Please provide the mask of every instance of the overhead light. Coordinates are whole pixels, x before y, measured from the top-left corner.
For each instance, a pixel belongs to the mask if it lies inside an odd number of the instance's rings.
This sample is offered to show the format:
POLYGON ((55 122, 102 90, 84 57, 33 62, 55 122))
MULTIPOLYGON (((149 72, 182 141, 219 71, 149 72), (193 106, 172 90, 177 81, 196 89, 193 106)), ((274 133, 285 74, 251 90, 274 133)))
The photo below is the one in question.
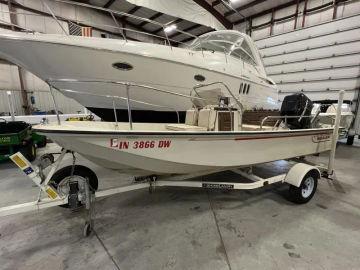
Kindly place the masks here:
POLYGON ((175 24, 165 27, 164 31, 167 33, 174 31, 176 28, 177 30, 177 26, 175 24))
POLYGON ((11 91, 6 91, 7 95, 11 95, 11 91))

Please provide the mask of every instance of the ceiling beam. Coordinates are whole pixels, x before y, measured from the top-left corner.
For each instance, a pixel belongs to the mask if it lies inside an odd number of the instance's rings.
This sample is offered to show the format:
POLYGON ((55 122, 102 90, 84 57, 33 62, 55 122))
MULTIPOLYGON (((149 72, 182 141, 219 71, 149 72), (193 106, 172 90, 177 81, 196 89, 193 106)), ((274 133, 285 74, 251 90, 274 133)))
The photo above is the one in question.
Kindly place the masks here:
POLYGON ((214 7, 220 4, 221 3, 223 2, 220 0, 215 0, 215 1, 211 3, 212 7, 214 7))
MULTIPOLYGON (((185 32, 189 32, 197 28, 203 26, 199 24, 196 24, 191 26, 187 28, 186 28, 183 30, 181 31, 185 32)), ((174 33, 175 34, 169 36, 170 39, 171 37, 171 39, 177 36, 182 34, 181 32, 178 32, 174 33)))
POLYGON ((219 12, 214 8, 207 2, 204 0, 192 0, 211 14, 227 29, 231 29, 233 28, 233 24, 229 21, 219 12))
MULTIPOLYGON (((150 20, 155 20, 165 14, 162 14, 164 13, 159 12, 157 13, 156 13, 152 16, 148 19, 150 20)), ((138 25, 140 26, 141 27, 142 27, 149 23, 149 22, 144 21, 138 25)))
POLYGON ((116 0, 110 0, 102 7, 105 8, 110 8, 111 6, 116 0))
MULTIPOLYGON (((176 24, 177 24, 183 21, 183 19, 179 18, 173 21, 168 23, 169 25, 176 24)), ((157 34, 162 31, 163 31, 163 28, 161 27, 151 32, 153 34, 157 34)))
POLYGON ((231 10, 224 13, 224 17, 227 17, 232 15, 236 13, 237 12, 241 12, 241 11, 257 5, 267 1, 268 0, 256 0, 252 1, 244 5, 240 6, 234 9, 237 11, 231 10))
POLYGON ((129 11, 125 13, 131 14, 135 14, 134 13, 141 8, 141 6, 136 6, 134 7, 129 11))
MULTIPOLYGON (((67 22, 71 21, 73 23, 77 24, 81 26, 87 27, 91 27, 96 30, 102 32, 110 34, 121 37, 123 36, 118 33, 114 32, 103 29, 98 27, 85 24, 77 22, 77 21, 70 20, 66 18, 60 16, 56 16, 60 21, 67 22)), ((40 15, 52 18, 52 14, 29 7, 21 4, 12 0, 12 5, 17 8, 34 13, 40 15)), ((7 4, 8 2, 8 0, 0 0, 0 4, 7 4)), ((129 38, 127 39, 134 40, 138 41, 140 40, 132 39, 134 38, 129 38)), ((131 24, 134 25, 136 28, 136 25, 135 24, 131 24)), ((23 29, 18 28, 21 30, 23 29)))
MULTIPOLYGON (((248 19, 252 19, 271 13, 274 9, 274 13, 275 12, 281 9, 297 4, 297 0, 294 0, 290 1, 281 5, 279 5, 274 8, 270 8, 266 10, 264 10, 260 12, 247 17, 248 18, 243 18, 233 22, 235 26, 236 25, 242 23, 248 20, 248 19)), ((304 1, 305 0, 300 0, 300 2, 304 1)))
MULTIPOLYGON (((126 20, 127 16, 125 15, 121 15, 114 13, 113 12, 114 17, 118 20, 120 21, 123 26, 123 27, 130 26, 135 30, 142 32, 149 33, 149 31, 142 27, 138 24, 126 20)), ((129 14, 134 14, 135 12, 141 8, 141 6, 134 6, 131 10, 126 13, 129 14)), ((100 10, 98 11, 102 13, 107 16, 110 14, 106 11, 102 11, 100 10)))

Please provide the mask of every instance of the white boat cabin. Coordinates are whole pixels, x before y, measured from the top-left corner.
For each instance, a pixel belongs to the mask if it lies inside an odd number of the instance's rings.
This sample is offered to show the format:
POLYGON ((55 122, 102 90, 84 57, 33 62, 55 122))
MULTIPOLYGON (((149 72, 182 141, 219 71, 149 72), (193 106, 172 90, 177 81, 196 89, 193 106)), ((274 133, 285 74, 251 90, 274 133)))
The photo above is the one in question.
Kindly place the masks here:
POLYGON ((259 52, 255 44, 249 36, 243 33, 237 31, 231 30, 225 30, 221 31, 216 31, 205 34, 201 36, 197 39, 190 45, 190 49, 198 51, 202 50, 205 51, 220 52, 235 58, 243 61, 253 66, 258 70, 261 75, 266 76, 264 66, 259 52))

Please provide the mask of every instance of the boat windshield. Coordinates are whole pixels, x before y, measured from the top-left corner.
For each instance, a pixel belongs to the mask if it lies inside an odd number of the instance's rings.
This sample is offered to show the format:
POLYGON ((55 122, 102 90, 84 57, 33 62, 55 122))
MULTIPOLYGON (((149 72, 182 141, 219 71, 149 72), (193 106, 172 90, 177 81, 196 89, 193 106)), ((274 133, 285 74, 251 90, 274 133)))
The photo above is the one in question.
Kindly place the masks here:
POLYGON ((257 64, 256 62, 249 44, 241 33, 221 33, 213 32, 204 35, 198 38, 190 47, 193 50, 199 51, 201 50, 205 51, 220 52, 230 55, 234 57, 242 60, 252 65, 256 66, 257 64))

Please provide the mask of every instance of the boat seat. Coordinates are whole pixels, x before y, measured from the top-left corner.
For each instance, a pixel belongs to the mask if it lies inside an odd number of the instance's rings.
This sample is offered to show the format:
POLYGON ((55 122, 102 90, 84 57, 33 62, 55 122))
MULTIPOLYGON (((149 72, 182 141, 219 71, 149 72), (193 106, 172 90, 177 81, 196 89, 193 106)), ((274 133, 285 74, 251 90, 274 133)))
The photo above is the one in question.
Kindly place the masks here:
POLYGON ((198 124, 199 128, 200 127, 206 128, 206 130, 213 130, 215 129, 216 115, 216 111, 210 108, 204 108, 199 111, 198 124))
POLYGON ((188 125, 193 126, 197 126, 198 124, 198 119, 199 111, 196 109, 190 109, 186 111, 185 124, 188 125))
POLYGON ((178 131, 207 131, 207 128, 196 126, 184 124, 168 124, 164 126, 166 127, 165 128, 169 130, 178 131))

